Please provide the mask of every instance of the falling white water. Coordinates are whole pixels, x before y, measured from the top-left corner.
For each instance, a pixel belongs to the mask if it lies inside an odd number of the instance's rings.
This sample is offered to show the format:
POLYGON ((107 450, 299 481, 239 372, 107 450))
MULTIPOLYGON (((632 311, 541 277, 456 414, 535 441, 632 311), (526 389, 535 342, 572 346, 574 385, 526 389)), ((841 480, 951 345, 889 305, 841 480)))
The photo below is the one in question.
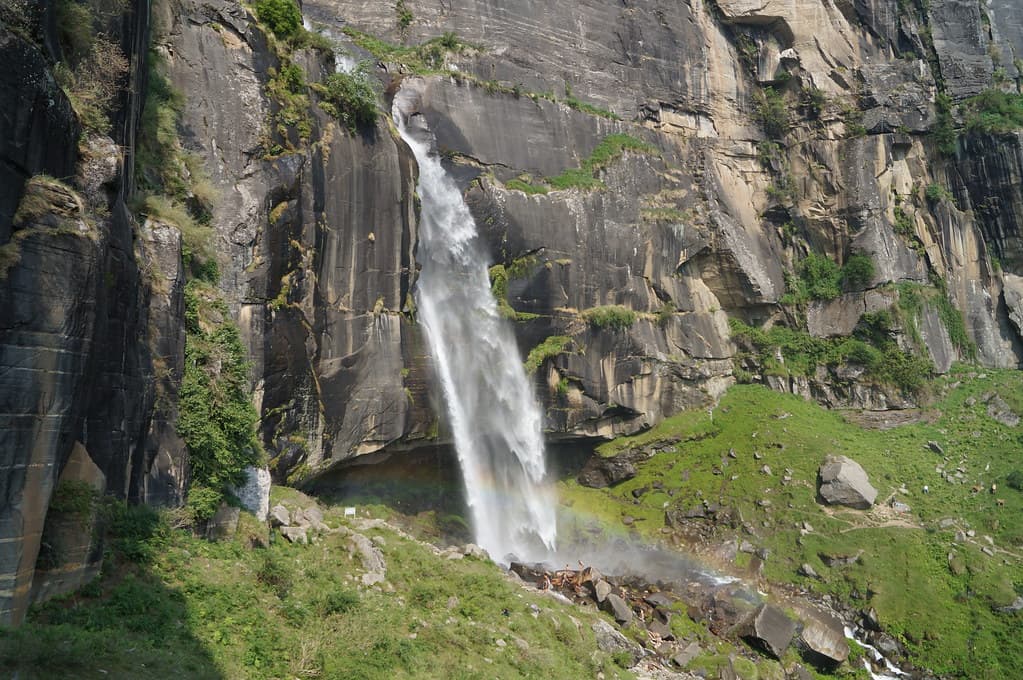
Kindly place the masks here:
POLYGON ((476 541, 496 560, 504 563, 510 554, 520 559, 541 560, 554 548, 556 521, 554 504, 544 484, 545 466, 541 413, 533 397, 508 321, 501 317, 490 289, 487 259, 481 247, 473 219, 454 181, 445 173, 420 115, 408 121, 396 103, 394 117, 401 135, 413 151, 419 166, 418 193, 422 204, 417 259, 422 267, 417 286, 418 317, 424 326, 443 392, 465 485, 476 541))

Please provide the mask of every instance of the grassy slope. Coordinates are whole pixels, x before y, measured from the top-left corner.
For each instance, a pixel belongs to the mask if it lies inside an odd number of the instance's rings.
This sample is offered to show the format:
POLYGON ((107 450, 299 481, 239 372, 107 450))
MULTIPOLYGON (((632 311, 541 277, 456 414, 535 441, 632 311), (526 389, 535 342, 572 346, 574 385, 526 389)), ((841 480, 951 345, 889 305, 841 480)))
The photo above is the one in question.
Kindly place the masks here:
MULTIPOLYGON (((584 518, 596 514, 609 526, 620 526, 623 515, 634 517, 640 533, 652 538, 662 533, 665 502, 691 507, 702 497, 737 509, 757 536, 739 536, 771 550, 763 572, 769 581, 796 584, 809 590, 839 595, 858 607, 875 607, 885 628, 908 645, 918 663, 940 673, 979 678, 1013 677, 1023 660, 1020 615, 995 614, 993 607, 1008 604, 1023 587, 1023 493, 1007 487, 1003 479, 1013 469, 1023 469, 1023 434, 989 419, 980 396, 995 389, 1018 412, 1023 414, 1023 375, 1014 371, 994 372, 970 380, 962 368, 935 386, 944 394, 934 408, 935 422, 908 425, 884 432, 864 429, 811 403, 754 386, 738 386, 727 392, 711 420, 706 412, 684 413, 637 437, 606 444, 600 452, 609 456, 632 446, 681 441, 644 463, 637 477, 608 490, 583 489, 573 482, 561 483, 562 501, 579 521, 576 532, 593 526, 584 518), (906 517, 876 508, 866 513, 850 510, 825 511, 815 500, 817 467, 828 453, 845 454, 861 463, 878 491, 878 506, 904 483, 910 493, 896 496, 913 509, 906 517), (828 569, 818 554, 854 554, 864 551, 858 564, 828 569), (977 537, 953 546, 955 528, 940 528, 943 518, 955 518, 959 527, 975 529, 977 537), (964 468, 966 483, 948 484, 935 470, 939 466, 952 473, 964 468), (795 575, 805 561, 822 576, 820 582, 795 575), (950 551, 968 568, 955 576, 947 565, 950 551), (665 491, 650 490, 635 501, 632 490, 662 481, 665 491), (984 534, 994 538, 994 558, 981 553, 984 534), (932 439, 946 450, 943 457, 925 447, 932 439), (801 536, 800 524, 808 521, 815 531, 801 536), (997 494, 987 492, 992 482, 999 484, 997 494), (853 592, 871 599, 848 600, 853 592), (985 487, 981 493, 970 491, 974 483, 985 487), (767 508, 756 505, 760 499, 771 501, 767 508), (760 472, 765 463, 772 469, 770 475, 760 472), (978 400, 972 407, 965 403, 970 396, 978 400), (792 481, 781 482, 789 468, 792 481)), ((736 567, 749 560, 740 553, 736 567)))
MULTIPOLYGON (((602 668, 608 677, 632 677, 597 650, 590 625, 597 615, 592 609, 572 608, 511 583, 494 564, 473 559, 449 560, 425 546, 378 527, 365 533, 381 543, 388 567, 386 587, 366 588, 359 583, 362 570, 358 559, 350 556, 342 536, 334 533, 309 546, 292 545, 278 539, 268 548, 249 548, 248 537, 261 533, 250 516, 236 539, 212 543, 167 527, 153 515, 130 531, 131 545, 119 544, 111 553, 102 578, 82 592, 32 611, 29 622, 17 630, 0 632, 0 674, 17 671, 20 678, 345 678, 349 680, 388 678, 591 678, 602 668)), ((326 522, 333 527, 344 522, 337 508, 327 510, 326 522)))

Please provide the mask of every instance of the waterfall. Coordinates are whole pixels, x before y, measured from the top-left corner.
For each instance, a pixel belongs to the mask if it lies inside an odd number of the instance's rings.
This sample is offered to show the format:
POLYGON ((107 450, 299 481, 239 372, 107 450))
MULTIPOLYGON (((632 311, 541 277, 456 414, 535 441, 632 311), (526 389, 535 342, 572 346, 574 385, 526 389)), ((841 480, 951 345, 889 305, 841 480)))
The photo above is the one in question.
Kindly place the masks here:
POLYGON ((417 259, 422 266, 417 285, 417 308, 441 383, 464 481, 476 542, 496 560, 504 563, 510 553, 520 559, 542 560, 554 546, 556 523, 554 502, 544 484, 545 466, 541 411, 536 403, 508 321, 500 316, 488 279, 488 261, 479 242, 476 225, 456 185, 443 168, 421 116, 413 115, 410 122, 400 110, 396 99, 393 115, 403 140, 411 147, 419 166, 418 193, 421 205, 417 259))

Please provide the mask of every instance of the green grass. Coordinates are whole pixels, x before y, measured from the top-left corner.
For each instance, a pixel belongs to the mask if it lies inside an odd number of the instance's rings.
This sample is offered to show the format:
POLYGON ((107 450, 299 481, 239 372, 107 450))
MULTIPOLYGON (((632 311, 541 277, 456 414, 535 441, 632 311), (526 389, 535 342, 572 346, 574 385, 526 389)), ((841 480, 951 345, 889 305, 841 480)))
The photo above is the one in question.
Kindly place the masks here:
POLYGON ((546 179, 549 185, 556 190, 576 189, 593 190, 605 187, 604 183, 595 174, 618 159, 627 151, 645 154, 653 154, 657 151, 650 145, 630 135, 617 133, 607 136, 596 146, 589 156, 581 162, 579 168, 568 168, 558 175, 546 179))
MULTIPOLYGON (((994 390, 1023 414, 1023 375, 1016 371, 988 371, 982 379, 965 367, 956 367, 950 376, 937 380, 934 389, 942 395, 932 410, 932 420, 883 432, 861 428, 810 402, 755 386, 735 386, 723 397, 711 420, 706 411, 683 413, 636 437, 617 439, 597 451, 608 456, 633 448, 655 445, 667 449, 640 466, 638 477, 606 490, 584 489, 573 481, 559 484, 563 500, 575 517, 598 518, 606 532, 621 525, 622 515, 634 517, 636 531, 658 540, 665 525, 665 504, 689 507, 700 497, 735 509, 753 533, 739 536, 771 550, 763 572, 772 583, 794 583, 815 593, 837 595, 858 608, 874 606, 884 627, 908 646, 916 664, 953 677, 988 678, 1013 676, 1023 653, 1023 640, 1018 635, 1019 617, 992 611, 1010 602, 1023 586, 1023 493, 1005 487, 1006 477, 1023 463, 1022 434, 988 418, 981 396, 994 390), (815 500, 817 468, 826 454, 845 454, 862 464, 878 492, 879 506, 904 483, 909 493, 895 495, 913 508, 904 522, 887 522, 893 517, 850 510, 825 511, 815 500), (978 539, 954 548, 954 528, 940 528, 939 521, 949 517, 977 531, 978 539), (818 554, 853 554, 864 551, 858 564, 829 569, 818 554), (959 466, 967 470, 964 483, 945 483, 935 467, 954 473, 959 466), (1000 552, 993 558, 980 553, 983 535, 991 535, 1000 552), (796 569, 806 561, 823 577, 818 581, 796 576, 796 569), (946 564, 951 550, 966 567, 958 576, 946 564), (939 456, 925 446, 932 439, 945 447, 946 457, 939 456), (799 529, 804 520, 815 531, 802 536, 799 529), (643 487, 648 489, 636 503, 631 491, 643 487), (985 491, 993 482, 1000 486, 997 495, 985 491), (756 504, 759 499, 771 500, 769 508, 756 504), (771 466, 770 476, 759 471, 764 464, 771 466), (978 483, 985 492, 970 491, 978 483), (651 488, 659 480, 664 490, 651 488)), ((563 532, 584 535, 587 519, 563 532)), ((737 531, 722 529, 712 545, 737 531)))
POLYGON ((531 374, 536 372, 547 360, 555 357, 565 351, 567 346, 571 343, 571 338, 567 336, 549 336, 541 343, 531 349, 525 361, 525 366, 527 373, 531 374))
POLYGON ((592 327, 596 329, 604 329, 620 331, 629 329, 635 322, 637 318, 636 312, 629 308, 622 305, 607 305, 589 308, 581 312, 582 318, 592 327))
MULTIPOLYGON (((360 559, 349 554, 344 534, 326 534, 315 544, 300 546, 275 539, 268 548, 252 548, 248 538, 257 525, 251 516, 243 515, 243 530, 233 539, 212 543, 171 528, 159 518, 134 531, 122 523, 119 528, 147 547, 145 560, 131 560, 115 548, 100 580, 77 594, 33 610, 23 628, 0 632, 0 669, 23 678, 165 677, 252 679, 319 677, 376 680, 396 678, 583 678, 603 671, 608 678, 632 678, 596 647, 590 625, 598 614, 528 592, 506 578, 494 564, 469 558, 453 561, 382 526, 364 532, 380 544, 387 564, 386 588, 363 587, 360 559)), ((325 518, 331 527, 343 523, 341 508, 326 507, 325 518)), ((275 498, 294 505, 304 503, 300 495, 275 492, 275 498)))

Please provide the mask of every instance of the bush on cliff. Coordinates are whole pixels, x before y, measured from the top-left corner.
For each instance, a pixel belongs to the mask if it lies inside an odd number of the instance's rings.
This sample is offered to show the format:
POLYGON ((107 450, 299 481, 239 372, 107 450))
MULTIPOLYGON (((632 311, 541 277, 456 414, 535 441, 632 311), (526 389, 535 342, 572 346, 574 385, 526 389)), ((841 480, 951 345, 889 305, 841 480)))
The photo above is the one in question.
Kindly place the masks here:
POLYGON ((377 115, 377 93, 364 65, 361 64, 351 72, 340 72, 332 74, 324 81, 322 94, 325 100, 321 105, 324 110, 335 117, 353 134, 361 127, 370 127, 375 123, 377 115))
POLYGON ((598 329, 625 330, 631 327, 636 319, 636 312, 622 305, 609 305, 590 308, 582 312, 583 319, 592 327, 598 329))
POLYGON ((210 284, 193 279, 185 287, 186 324, 185 371, 180 393, 178 430, 188 447, 193 481, 189 505, 195 520, 209 519, 223 498, 229 497, 231 487, 241 482, 244 469, 259 462, 261 449, 256 436, 257 414, 249 398, 248 379, 249 366, 246 360, 246 349, 225 305, 210 284))
POLYGON ((263 23, 278 37, 285 39, 293 38, 299 34, 303 28, 301 11, 293 0, 257 0, 256 9, 259 20, 263 23))

